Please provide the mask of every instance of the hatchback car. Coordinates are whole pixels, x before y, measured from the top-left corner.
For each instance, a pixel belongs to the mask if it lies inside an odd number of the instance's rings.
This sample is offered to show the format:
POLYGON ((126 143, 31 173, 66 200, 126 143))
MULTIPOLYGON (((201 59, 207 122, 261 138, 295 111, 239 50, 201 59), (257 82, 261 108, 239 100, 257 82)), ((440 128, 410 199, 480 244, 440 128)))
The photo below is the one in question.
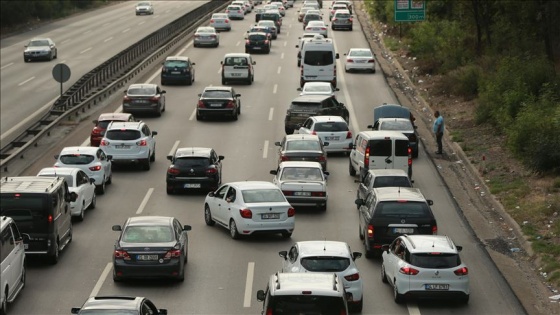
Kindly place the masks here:
POLYGON ((37 176, 57 177, 61 177, 65 178, 69 191, 76 193, 76 200, 70 202, 70 209, 72 216, 79 221, 83 221, 86 209, 92 209, 96 207, 95 178, 89 178, 85 172, 78 168, 62 167, 48 167, 40 170, 37 176))
POLYGON ((346 29, 352 31, 353 29, 353 17, 349 10, 336 10, 331 20, 331 28, 332 30, 341 29, 346 29))
POLYGON ((161 89, 157 84, 148 84, 145 83, 141 84, 132 84, 124 93, 125 95, 122 102, 122 113, 154 113, 159 117, 165 110, 165 95, 166 91, 161 89))
POLYGON ((409 118, 379 118, 373 126, 371 126, 372 130, 388 130, 399 131, 409 138, 409 145, 412 151, 412 157, 418 157, 419 153, 418 143, 418 139, 416 131, 416 127, 414 126, 409 118))
POLYGON ((236 5, 231 5, 227 7, 225 11, 228 15, 228 17, 232 20, 234 19, 239 20, 243 20, 245 16, 245 12, 243 7, 236 5))
POLYGON ((459 253, 463 246, 457 246, 448 236, 430 235, 404 235, 397 238, 389 245, 383 245, 381 272, 381 280, 385 283, 390 283, 393 287, 393 296, 396 303, 403 303, 407 297, 432 298, 440 298, 444 299, 455 298, 464 303, 468 303, 470 294, 469 281, 469 269, 461 260, 459 253))
POLYGON ((280 251, 279 254, 283 259, 282 264, 282 272, 286 273, 329 272, 335 272, 342 279, 347 296, 348 307, 350 311, 361 312, 363 305, 363 282, 358 269, 355 263, 355 259, 359 258, 363 255, 359 252, 352 252, 349 246, 346 242, 332 241, 320 240, 322 241, 301 241, 294 244, 289 251, 280 251))
POLYGON ((23 54, 24 63, 33 60, 51 60, 57 58, 57 48, 54 42, 49 38, 35 38, 30 41, 25 47, 23 54))
POLYGON ((245 45, 245 52, 248 53, 262 52, 263 53, 269 54, 271 50, 271 40, 268 34, 263 32, 251 32, 246 35, 245 40, 246 38, 245 45))
POLYGON ((349 129, 348 124, 341 116, 313 116, 308 118, 299 129, 298 134, 311 134, 319 136, 324 143, 328 141, 329 145, 325 148, 327 152, 336 152, 348 154, 352 149, 353 144, 352 133, 349 129))
POLYGON ((316 33, 321 35, 325 38, 329 37, 328 36, 328 25, 326 24, 322 21, 309 21, 307 25, 304 29, 305 32, 312 33, 316 33))
POLYGON ((291 237, 295 227, 295 210, 286 199, 281 190, 271 182, 258 181, 228 182, 215 191, 208 194, 205 199, 204 214, 206 224, 212 226, 217 223, 222 226, 229 229, 231 238, 237 239, 242 235, 249 235, 261 233, 279 233, 285 238, 291 237))
POLYGON ((145 122, 140 121, 138 122, 114 122, 110 123, 104 137, 99 145, 104 151, 110 153, 113 163, 137 163, 141 165, 144 170, 149 170, 151 166, 151 162, 155 162, 155 157, 156 143, 155 139, 156 131, 151 131, 145 122))
POLYGON ((89 297, 81 307, 75 307, 71 309, 71 314, 85 315, 90 314, 107 315, 111 315, 117 312, 124 312, 128 315, 142 315, 146 314, 157 315, 167 315, 167 309, 158 309, 153 302, 148 299, 143 297, 121 296, 95 296, 93 297, 89 297))
POLYGON ((361 71, 369 71, 373 73, 376 72, 374 56, 372 52, 369 48, 351 48, 348 53, 344 54, 346 55, 345 72, 349 72, 354 70, 361 71))
POLYGON ((195 80, 195 70, 194 66, 196 65, 189 57, 181 56, 168 56, 162 65, 161 76, 161 85, 166 85, 170 83, 183 83, 188 85, 192 85, 195 80))
POLYGON ((231 31, 231 22, 227 13, 214 13, 211 18, 210 21, 210 26, 215 28, 214 29, 217 31, 231 31))
POLYGON ((278 29, 274 22, 275 21, 267 20, 260 20, 257 24, 257 26, 262 27, 267 27, 270 31, 272 37, 270 38, 274 39, 277 39, 278 31, 278 29))
POLYGON ((330 143, 326 142, 324 143, 318 135, 312 135, 296 134, 294 135, 286 135, 281 142, 275 142, 275 145, 279 147, 279 155, 278 164, 284 161, 313 161, 318 162, 322 165, 323 171, 327 171, 327 154, 325 148, 330 143))
POLYGON ((105 153, 105 151, 97 147, 66 147, 61 150, 60 154, 53 156, 57 160, 54 166, 55 168, 62 167, 69 167, 78 168, 85 172, 88 177, 94 179, 98 194, 104 194, 106 185, 112 183, 112 156, 105 153))
POLYGON ((192 230, 190 225, 182 225, 175 217, 155 216, 139 216, 128 218, 123 226, 119 225, 114 225, 111 230, 121 232, 114 246, 113 261, 113 281, 119 281, 129 278, 137 278, 141 279, 152 278, 172 278, 183 282, 185 274, 185 266, 188 261, 188 231, 192 230))
POLYGON ((304 31, 307 25, 309 21, 322 21, 322 15, 315 13, 308 13, 310 12, 306 13, 302 21, 303 23, 303 27, 304 31))
POLYGON ((90 135, 90 146, 99 146, 100 142, 103 137, 105 133, 106 129, 110 122, 115 121, 136 121, 133 115, 129 113, 101 113, 97 120, 93 120, 94 127, 90 135))
POLYGON ((207 46, 218 47, 220 39, 218 34, 215 28, 208 26, 202 26, 197 28, 194 35, 193 45, 194 47, 207 46))
POLYGON ((300 91, 300 96, 307 95, 326 95, 336 97, 335 92, 340 90, 338 88, 334 88, 330 82, 306 82, 303 87, 297 88, 298 91, 300 91))
POLYGON ((166 190, 169 195, 181 190, 208 190, 212 191, 218 188, 222 181, 222 161, 225 157, 217 154, 214 149, 210 148, 196 147, 187 147, 183 148, 178 148, 173 155, 168 155, 167 158, 172 164, 168 167, 166 175, 166 190))
POLYGON ((281 162, 276 170, 271 170, 270 174, 275 175, 272 182, 280 188, 292 206, 315 206, 324 212, 327 208, 328 197, 327 188, 327 180, 328 172, 323 172, 321 164, 317 162, 293 161, 281 162))
POLYGON ((241 99, 240 101, 241 94, 236 93, 233 87, 225 86, 210 86, 205 88, 201 94, 198 94, 199 98, 196 109, 196 120, 202 120, 208 117, 230 117, 236 120, 241 113, 241 99))
POLYGON ((136 15, 153 15, 154 13, 154 9, 152 3, 148 1, 144 1, 138 3, 135 8, 136 15))
POLYGON ((273 37, 273 33, 275 32, 275 28, 270 28, 266 26, 264 26, 252 25, 248 31, 246 32, 248 33, 252 33, 256 32, 259 33, 264 33, 266 34, 268 39, 271 40, 273 37))

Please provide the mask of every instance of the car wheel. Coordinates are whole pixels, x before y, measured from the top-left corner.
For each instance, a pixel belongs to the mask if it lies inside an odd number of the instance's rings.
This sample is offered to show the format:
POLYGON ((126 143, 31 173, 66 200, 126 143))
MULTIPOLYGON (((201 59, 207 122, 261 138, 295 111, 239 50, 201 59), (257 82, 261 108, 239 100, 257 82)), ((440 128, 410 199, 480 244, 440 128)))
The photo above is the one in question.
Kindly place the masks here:
POLYGON ((98 194, 103 195, 105 193, 106 187, 106 181, 104 177, 101 184, 96 186, 97 192, 98 194))
POLYGON ((282 237, 285 238, 290 238, 292 236, 292 232, 282 231, 284 232, 281 232, 282 237))
POLYGON ((162 111, 162 106, 160 105, 157 110, 156 113, 156 117, 161 117, 162 113, 163 109, 162 111))
POLYGON ((23 58, 25 63, 27 63, 29 60, 25 58, 23 58))
POLYGON ((345 72, 348 73, 351 71, 349 69, 345 67, 345 72))
POLYGON ((150 156, 150 162, 154 162, 156 157, 155 152, 155 148, 154 146, 154 150, 150 156))
POLYGON ((359 234, 359 238, 360 240, 364 240, 364 233, 363 235, 360 225, 359 227, 359 231, 358 229, 359 234))
POLYGON ((193 82, 192 77, 190 77, 192 78, 188 80, 186 84, 189 86, 191 86, 193 82))
POLYGON ((201 115, 197 112, 196 115, 196 120, 199 121, 203 120, 203 116, 201 115))
POLYGON ((51 51, 49 55, 49 60, 53 60, 54 58, 54 53, 51 51))
POLYGON ((245 53, 250 53, 249 49, 246 48, 245 51, 245 53))
POLYGON ((146 159, 143 162, 143 168, 145 171, 149 171, 151 167, 150 162, 150 158, 146 159))
POLYGON ((55 50, 54 59, 57 59, 58 55, 57 50, 55 50))
POLYGON ((82 205, 81 211, 79 215, 79 216, 76 217, 76 220, 80 222, 84 220, 85 214, 85 209, 84 211, 85 205, 85 200, 84 203, 82 205))
POLYGON ((322 211, 326 211, 327 209, 327 203, 324 204, 319 206, 319 210, 322 211))
POLYGON ((161 85, 164 86, 168 83, 167 82, 163 80, 161 80, 161 85))
POLYGON ((205 223, 209 226, 213 226, 215 225, 215 221, 212 218, 211 210, 210 209, 208 205, 205 205, 204 214, 205 219, 205 223))
POLYGON ((241 105, 240 103, 237 109, 237 112, 239 116, 241 113, 241 105))
POLYGON ((386 276, 385 268, 383 262, 381 265, 381 281, 384 283, 388 283, 388 280, 386 276))
POLYGON ((352 31, 353 31, 353 27, 350 27, 349 30, 352 31))
POLYGON ((168 185, 166 187, 166 191, 168 195, 172 195, 176 192, 175 191, 172 186, 168 185))
POLYGON ((58 263, 59 257, 59 241, 57 240, 54 245, 55 245, 55 252, 51 255, 50 255, 48 259, 50 264, 52 264, 53 265, 58 263))
POLYGON ((460 298, 459 301, 460 303, 464 304, 468 304, 469 300, 469 297, 471 296, 467 295, 465 296, 460 298))
POLYGON ((236 121, 238 120, 238 115, 239 115, 238 111, 235 111, 234 115, 233 113, 233 120, 236 121))
POLYGON ((7 300, 9 295, 8 288, 5 289, 4 299, 1 301, 0 312, 2 315, 6 315, 7 313, 7 300))
POLYGON ((185 273, 184 266, 183 264, 182 271, 181 269, 179 276, 178 274, 177 281, 179 282, 183 282, 185 278, 185 273))
POLYGON ((88 208, 89 209, 94 209, 96 206, 96 195, 95 190, 92 197, 92 200, 88 208))
POLYGON ((331 26, 331 30, 335 31, 333 30, 335 30, 334 26, 331 26))
POLYGON ((352 303, 349 308, 349 311, 354 312, 361 312, 363 308, 363 298, 357 303, 352 303))
POLYGON ((350 176, 355 176, 356 174, 356 170, 353 168, 350 158, 349 159, 349 172, 350 176))
POLYGON ((230 235, 232 239, 238 239, 239 237, 239 232, 238 232, 236 224, 234 220, 232 218, 230 221, 229 227, 230 235))
POLYGON ((369 259, 373 258, 374 256, 374 252, 370 250, 369 251, 366 244, 367 240, 365 240, 365 236, 364 234, 364 239, 363 243, 364 245, 365 257, 369 259))
POLYGON ((398 304, 402 304, 404 301, 404 295, 399 293, 398 290, 398 288, 396 284, 396 281, 392 282, 394 283, 393 289, 394 301, 398 304))

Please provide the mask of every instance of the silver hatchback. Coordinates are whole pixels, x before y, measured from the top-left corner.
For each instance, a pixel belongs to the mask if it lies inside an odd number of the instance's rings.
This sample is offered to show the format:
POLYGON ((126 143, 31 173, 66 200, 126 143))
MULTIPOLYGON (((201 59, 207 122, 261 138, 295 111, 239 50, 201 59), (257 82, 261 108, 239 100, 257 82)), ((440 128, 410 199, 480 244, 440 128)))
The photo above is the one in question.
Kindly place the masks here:
POLYGON ((210 26, 214 28, 217 32, 222 30, 227 31, 231 31, 231 23, 228 14, 224 13, 214 13, 211 18, 210 22, 210 26))

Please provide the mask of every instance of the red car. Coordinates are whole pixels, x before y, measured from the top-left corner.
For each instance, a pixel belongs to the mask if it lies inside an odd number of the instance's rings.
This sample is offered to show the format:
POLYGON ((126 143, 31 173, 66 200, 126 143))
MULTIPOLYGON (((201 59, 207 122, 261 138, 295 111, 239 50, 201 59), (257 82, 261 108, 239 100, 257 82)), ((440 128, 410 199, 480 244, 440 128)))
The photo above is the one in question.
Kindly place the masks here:
POLYGON ((106 129, 110 122, 114 121, 127 122, 131 122, 136 121, 132 114, 128 113, 102 113, 97 120, 93 120, 94 125, 95 125, 91 133, 90 138, 90 145, 98 147, 105 133, 106 129))

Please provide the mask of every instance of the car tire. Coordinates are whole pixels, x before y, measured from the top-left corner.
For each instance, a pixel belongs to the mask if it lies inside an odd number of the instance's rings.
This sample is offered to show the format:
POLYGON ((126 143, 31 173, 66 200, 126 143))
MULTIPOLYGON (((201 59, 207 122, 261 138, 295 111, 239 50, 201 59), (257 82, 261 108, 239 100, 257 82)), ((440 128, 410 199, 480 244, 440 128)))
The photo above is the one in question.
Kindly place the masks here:
POLYGON ((105 194, 106 186, 106 182, 105 178, 103 178, 102 183, 102 184, 96 186, 97 193, 101 195, 105 194))
POLYGON ((52 265, 54 265, 58 263, 59 259, 59 253, 60 255, 59 248, 59 243, 58 238, 57 241, 55 243, 55 253, 49 256, 48 258, 48 262, 52 265))
POLYGON ((149 171, 151 167, 150 162, 150 158, 143 160, 143 170, 148 171, 149 171))
POLYGON ((465 296, 464 296, 460 298, 459 297, 459 302, 462 304, 466 304, 464 305, 468 304, 469 300, 469 297, 471 296, 467 295, 465 296))
POLYGON ((167 82, 163 80, 161 80, 161 85, 164 86, 168 83, 167 82))
POLYGON ((333 26, 331 26, 331 30, 333 30, 334 32, 335 28, 334 26, 333 26))
POLYGON ((348 73, 351 71, 345 67, 345 72, 348 73))
POLYGON ((234 220, 232 219, 231 219, 229 224, 229 228, 230 236, 232 239, 239 239, 239 233, 237 229, 237 226, 234 220))
POLYGON ((29 62, 29 60, 25 58, 23 58, 25 63, 29 62))
POLYGON ((108 185, 112 184, 112 172, 111 175, 107 178, 106 183, 108 185))
POLYGON ((364 234, 363 234, 360 226, 359 225, 359 229, 358 231, 359 235, 359 239, 362 240, 364 240, 364 234))
POLYGON ((210 226, 214 226, 216 222, 212 219, 212 216, 211 211, 208 205, 205 205, 204 213, 205 221, 206 225, 210 226))
POLYGON ((349 157, 349 175, 352 176, 356 176, 356 171, 353 167, 350 159, 349 157))
POLYGON ((365 257, 369 259, 374 258, 374 252, 372 250, 368 250, 367 247, 366 243, 367 241, 365 238, 365 233, 364 236, 364 242, 363 240, 364 247, 365 257))
POLYGON ((89 209, 95 209, 96 205, 96 195, 95 190, 93 194, 92 200, 88 208, 89 209))
POLYGON ((327 203, 323 204, 325 205, 320 205, 319 208, 319 210, 323 212, 327 210, 327 203))
POLYGON ((7 315, 7 308, 8 303, 7 301, 9 294, 7 286, 5 289, 4 299, 1 301, 0 310, 0 314, 3 315, 7 315))
POLYGON ((156 155, 155 154, 155 148, 154 146, 154 150, 150 156, 150 162, 155 162, 156 155))
POLYGON ((384 283, 388 283, 388 281, 385 270, 384 264, 382 262, 381 267, 381 281, 384 283))
POLYGON ((55 50, 54 59, 57 59, 58 55, 57 50, 55 50))
POLYGON ((291 238, 292 234, 292 232, 283 231, 282 233, 281 231, 281 234, 282 238, 288 239, 286 238, 291 238))
POLYGON ((162 106, 160 105, 157 110, 156 115, 156 117, 161 117, 162 113, 163 109, 162 111, 162 106))
POLYGON ((239 115, 238 111, 235 111, 234 115, 233 116, 233 120, 236 121, 238 120, 238 115, 239 115))
POLYGON ((183 264, 183 267, 180 273, 177 278, 178 283, 179 282, 183 282, 185 278, 185 269, 183 264))
POLYGON ((227 82, 226 81, 223 77, 222 79, 222 85, 226 85, 227 82))
POLYGON ((250 53, 250 50, 246 48, 245 51, 245 53, 250 53))
POLYGON ((190 86, 194 83, 193 82, 192 78, 185 83, 189 86, 190 86))
POLYGON ((349 311, 354 313, 358 313, 362 311, 363 307, 363 298, 357 303, 351 303, 353 304, 349 306, 349 311))
POLYGON ((404 303, 404 295, 399 293, 398 292, 398 288, 396 284, 396 281, 394 281, 393 284, 394 284, 393 288, 393 292, 394 300, 397 304, 401 304, 404 303))
POLYGON ((350 26, 349 31, 353 31, 353 27, 351 27, 350 26))
POLYGON ((199 121, 203 120, 203 116, 201 115, 197 112, 196 115, 196 120, 199 121))

